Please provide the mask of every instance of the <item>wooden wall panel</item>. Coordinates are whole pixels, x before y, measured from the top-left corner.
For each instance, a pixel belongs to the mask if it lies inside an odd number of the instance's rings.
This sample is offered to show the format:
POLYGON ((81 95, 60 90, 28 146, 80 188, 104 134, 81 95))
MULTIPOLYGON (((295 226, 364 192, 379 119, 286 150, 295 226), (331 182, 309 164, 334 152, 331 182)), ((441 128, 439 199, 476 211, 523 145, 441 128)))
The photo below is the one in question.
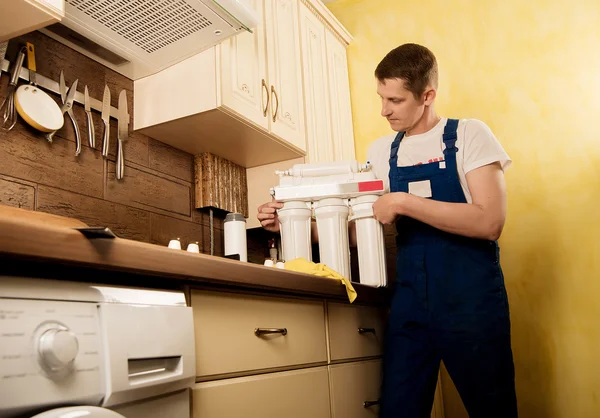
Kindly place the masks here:
POLYGON ((35 210, 35 186, 32 184, 26 183, 7 177, 0 176, 0 204, 31 210, 35 210))
POLYGON ((126 167, 124 179, 118 181, 115 176, 115 165, 112 161, 107 164, 108 169, 105 199, 115 202, 127 204, 150 211, 163 211, 181 215, 191 218, 191 185, 163 177, 157 174, 130 166, 126 167))
MULTIPOLYGON (((0 204, 8 204, 79 219, 91 226, 109 226, 118 236, 167 246, 169 240, 178 236, 190 241, 198 241, 203 252, 210 253, 210 240, 203 239, 210 233, 208 213, 192 210, 194 168, 192 155, 163 144, 140 133, 131 131, 132 120, 130 124, 130 139, 125 143, 126 177, 121 181, 115 181, 117 122, 111 118, 110 128, 111 141, 108 160, 101 158, 103 126, 99 112, 92 111, 96 137, 96 149, 88 148, 87 121, 82 105, 76 103, 74 111, 82 136, 82 153, 75 158, 75 136, 70 120, 65 119, 65 125, 55 136, 52 144, 48 144, 43 135, 26 125, 21 119, 11 132, 0 131, 0 204)), ((117 107, 119 90, 126 89, 128 98, 129 112, 133 118, 133 82, 119 74, 38 32, 32 32, 10 41, 6 59, 13 60, 19 45, 29 41, 35 44, 38 73, 58 81, 62 68, 68 85, 79 78, 79 92, 87 85, 91 96, 101 101, 105 83, 110 87, 112 106, 117 107)), ((222 256, 224 212, 214 211, 215 242, 222 256)), ((5 96, 8 79, 4 72, 0 78, 0 100, 5 96)), ((59 103, 59 95, 50 94, 59 103)))
POLYGON ((90 226, 108 226, 118 237, 148 242, 150 238, 150 214, 142 210, 111 202, 45 186, 38 186, 38 201, 37 210, 54 214, 78 219, 90 226))
POLYGON ((189 243, 198 242, 200 248, 204 248, 203 238, 204 230, 209 228, 203 225, 193 223, 154 213, 150 215, 151 225, 151 233, 150 242, 156 244, 161 244, 168 243, 172 239, 180 238, 182 249, 186 249, 189 243))
POLYGON ((83 149, 81 154, 77 157, 74 156, 75 150, 75 143, 56 136, 51 145, 42 137, 36 136, 32 128, 27 127, 20 121, 12 131, 7 132, 0 130, 0 173, 5 175, 84 194, 89 196, 102 197, 103 191, 103 161, 101 157, 88 149, 83 149))
POLYGON ((194 182, 193 178, 194 168, 192 155, 164 144, 149 137, 148 147, 149 159, 148 167, 155 170, 159 171, 189 182, 194 182))

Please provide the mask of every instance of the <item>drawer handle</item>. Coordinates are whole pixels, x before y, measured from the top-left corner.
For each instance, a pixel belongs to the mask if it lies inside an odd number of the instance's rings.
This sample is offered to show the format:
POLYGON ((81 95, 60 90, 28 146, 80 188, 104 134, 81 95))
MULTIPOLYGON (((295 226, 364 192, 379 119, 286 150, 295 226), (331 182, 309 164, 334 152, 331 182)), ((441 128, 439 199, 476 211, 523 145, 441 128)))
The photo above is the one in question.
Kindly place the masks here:
POLYGON ((287 335, 287 328, 256 328, 254 331, 255 335, 257 336, 273 334, 280 334, 284 336, 287 335))
POLYGON ((361 334, 371 333, 375 335, 376 335, 376 330, 373 328, 358 328, 358 333, 361 334))
POLYGON ((380 403, 380 401, 378 400, 376 401, 364 401, 363 404, 363 408, 368 408, 372 406, 379 405, 380 403))

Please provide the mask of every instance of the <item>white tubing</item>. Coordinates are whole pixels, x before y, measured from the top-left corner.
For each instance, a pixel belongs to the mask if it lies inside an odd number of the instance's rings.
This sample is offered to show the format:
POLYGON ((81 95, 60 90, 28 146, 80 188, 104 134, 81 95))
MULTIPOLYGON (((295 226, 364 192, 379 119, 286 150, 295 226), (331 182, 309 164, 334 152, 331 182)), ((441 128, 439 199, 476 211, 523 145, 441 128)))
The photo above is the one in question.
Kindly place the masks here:
POLYGON ((300 201, 290 201, 284 203, 284 207, 278 210, 278 216, 279 218, 283 257, 284 261, 290 261, 301 257, 312 262, 311 231, 311 219, 312 213, 308 203, 300 201))
POLYGON ((359 266, 360 283, 372 286, 387 286, 387 278, 385 252, 385 245, 382 224, 377 221, 373 216, 373 203, 380 197, 376 195, 366 195, 351 200, 352 215, 351 220, 355 220, 357 239, 357 247, 359 266))
POLYGON ((355 159, 354 161, 343 161, 324 163, 301 164, 297 164, 283 173, 296 177, 315 177, 355 173, 359 172, 360 168, 358 163, 355 159))
POLYGON ((319 239, 319 244, 320 262, 326 265, 339 273, 350 280, 350 258, 348 232, 348 221, 349 209, 343 199, 335 198, 328 198, 315 202, 315 210, 319 239))

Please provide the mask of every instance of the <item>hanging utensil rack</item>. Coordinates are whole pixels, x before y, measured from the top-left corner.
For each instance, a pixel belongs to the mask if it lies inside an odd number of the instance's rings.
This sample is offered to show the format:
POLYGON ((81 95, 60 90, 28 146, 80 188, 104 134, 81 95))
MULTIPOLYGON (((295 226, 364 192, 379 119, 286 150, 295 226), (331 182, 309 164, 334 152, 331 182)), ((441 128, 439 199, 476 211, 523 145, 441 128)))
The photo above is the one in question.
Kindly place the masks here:
MULTIPOLYGON (((47 91, 60 95, 59 83, 49 78, 36 73, 36 79, 35 79, 37 86, 47 91)), ((102 110, 102 102, 94 98, 90 97, 90 107, 100 113, 102 110)), ((28 82, 30 81, 29 69, 25 68, 22 68, 20 73, 19 78, 28 82)), ((1 72, 9 73, 10 63, 7 59, 3 59, 1 67, 1 72)), ((76 91, 74 101, 82 105, 84 104, 84 94, 76 91)), ((118 109, 111 106, 110 111, 110 117, 118 121, 118 109)))

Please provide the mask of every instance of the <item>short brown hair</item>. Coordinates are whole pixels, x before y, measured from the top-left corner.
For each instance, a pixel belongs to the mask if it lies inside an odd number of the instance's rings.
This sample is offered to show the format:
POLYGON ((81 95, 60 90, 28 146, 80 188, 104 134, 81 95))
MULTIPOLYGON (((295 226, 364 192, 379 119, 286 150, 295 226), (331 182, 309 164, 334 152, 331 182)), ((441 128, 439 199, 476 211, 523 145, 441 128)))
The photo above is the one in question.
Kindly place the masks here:
POLYGON ((378 65, 375 71, 375 75, 380 82, 384 82, 387 79, 400 79, 404 81, 406 89, 412 92, 415 98, 419 99, 427 87, 430 86, 437 88, 438 80, 438 72, 437 61, 434 54, 427 47, 412 43, 408 43, 400 46, 389 52, 378 65))

